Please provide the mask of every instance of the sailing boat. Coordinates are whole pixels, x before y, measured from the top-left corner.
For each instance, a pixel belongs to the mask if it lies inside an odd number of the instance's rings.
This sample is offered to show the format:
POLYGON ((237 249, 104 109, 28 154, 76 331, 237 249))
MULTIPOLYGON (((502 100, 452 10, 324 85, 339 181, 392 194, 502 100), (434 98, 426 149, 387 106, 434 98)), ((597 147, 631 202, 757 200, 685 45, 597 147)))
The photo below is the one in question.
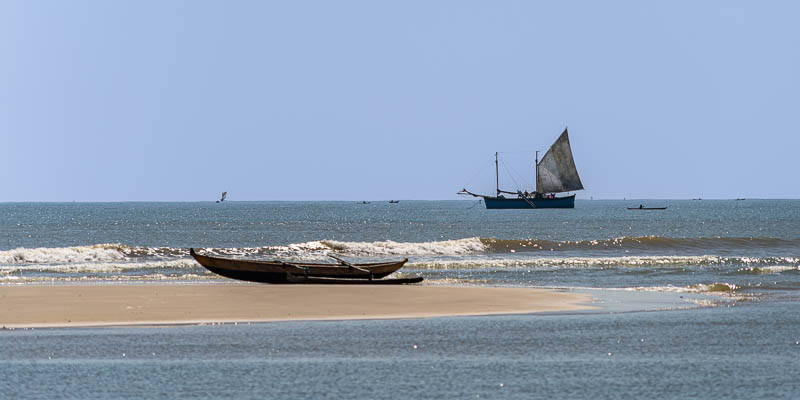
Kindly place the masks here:
POLYGON ((217 203, 224 202, 226 198, 227 194, 227 192, 222 192, 221 197, 221 199, 215 202, 217 203))
POLYGON ((498 153, 495 153, 496 181, 496 196, 474 194, 466 189, 457 193, 482 198, 487 209, 514 209, 547 208, 574 208, 575 195, 556 197, 557 193, 569 192, 584 189, 576 168, 571 150, 567 128, 563 132, 539 161, 537 150, 536 155, 536 187, 533 193, 519 191, 513 192, 499 189, 498 153), (512 195, 516 197, 505 197, 504 194, 512 195))

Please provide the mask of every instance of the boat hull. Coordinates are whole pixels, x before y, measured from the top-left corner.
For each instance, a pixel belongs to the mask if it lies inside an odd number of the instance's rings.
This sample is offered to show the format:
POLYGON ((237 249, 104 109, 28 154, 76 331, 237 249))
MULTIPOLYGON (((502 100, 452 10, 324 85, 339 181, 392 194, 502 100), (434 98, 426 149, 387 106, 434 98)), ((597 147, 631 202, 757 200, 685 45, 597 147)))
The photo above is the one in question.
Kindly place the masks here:
POLYGON ((200 255, 190 248, 190 254, 197 262, 210 271, 225 277, 240 280, 263 283, 304 283, 296 278, 322 278, 349 279, 367 281, 371 278, 376 281, 398 270, 406 263, 407 259, 393 262, 353 264, 356 268, 338 264, 300 263, 286 263, 279 261, 266 261, 237 259, 200 255))
POLYGON ((526 200, 521 198, 509 198, 482 196, 487 209, 516 209, 549 208, 574 208, 575 195, 552 198, 537 197, 526 200), (532 207, 530 203, 534 204, 532 207))

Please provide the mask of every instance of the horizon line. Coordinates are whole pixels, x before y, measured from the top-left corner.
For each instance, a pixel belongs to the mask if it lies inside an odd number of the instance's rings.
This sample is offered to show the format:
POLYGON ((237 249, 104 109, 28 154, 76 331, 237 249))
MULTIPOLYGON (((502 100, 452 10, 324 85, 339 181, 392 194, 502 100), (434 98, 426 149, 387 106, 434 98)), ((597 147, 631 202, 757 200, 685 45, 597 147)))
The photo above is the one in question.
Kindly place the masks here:
MULTIPOLYGON (((759 197, 745 198, 714 197, 704 198, 651 198, 643 197, 641 198, 624 198, 576 198, 576 201, 637 201, 642 200, 665 201, 721 201, 732 200, 736 201, 749 200, 800 200, 800 198, 759 197)), ((213 200, 72 200, 68 201, 58 200, 32 201, 27 200, 23 201, 0 201, 0 204, 27 203, 50 203, 54 204, 73 203, 220 203, 219 201, 213 200)), ((372 202, 407 201, 463 201, 467 202, 478 201, 474 199, 388 199, 366 199, 362 200, 326 199, 270 199, 248 200, 226 200, 223 202, 238 202, 242 203, 249 202, 347 202, 362 203, 363 201, 372 202)))

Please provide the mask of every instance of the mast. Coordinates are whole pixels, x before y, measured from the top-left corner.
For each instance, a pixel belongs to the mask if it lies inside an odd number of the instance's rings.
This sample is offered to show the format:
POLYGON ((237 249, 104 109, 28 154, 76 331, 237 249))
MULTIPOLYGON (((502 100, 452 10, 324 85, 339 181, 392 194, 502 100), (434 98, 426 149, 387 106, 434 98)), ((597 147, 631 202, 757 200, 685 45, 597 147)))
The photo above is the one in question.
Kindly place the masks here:
POLYGON ((535 162, 535 176, 534 178, 535 182, 534 193, 538 193, 538 167, 539 169, 538 155, 539 151, 536 151, 535 162))
POLYGON ((499 171, 498 162, 498 154, 496 151, 495 155, 496 173, 496 196, 499 196, 500 192, 499 187, 499 174, 498 169, 499 171))

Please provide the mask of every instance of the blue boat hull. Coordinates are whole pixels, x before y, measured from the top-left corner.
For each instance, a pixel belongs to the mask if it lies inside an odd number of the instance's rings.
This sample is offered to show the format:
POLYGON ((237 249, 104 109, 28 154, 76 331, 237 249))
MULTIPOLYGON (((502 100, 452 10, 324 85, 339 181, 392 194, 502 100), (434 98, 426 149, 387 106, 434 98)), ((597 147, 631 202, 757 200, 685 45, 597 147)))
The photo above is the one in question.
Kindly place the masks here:
POLYGON ((521 198, 503 198, 483 196, 484 202, 487 209, 520 209, 543 208, 574 208, 575 195, 552 198, 546 198, 542 197, 532 198, 527 201, 521 198), (534 204, 534 208, 528 202, 529 201, 534 204))

